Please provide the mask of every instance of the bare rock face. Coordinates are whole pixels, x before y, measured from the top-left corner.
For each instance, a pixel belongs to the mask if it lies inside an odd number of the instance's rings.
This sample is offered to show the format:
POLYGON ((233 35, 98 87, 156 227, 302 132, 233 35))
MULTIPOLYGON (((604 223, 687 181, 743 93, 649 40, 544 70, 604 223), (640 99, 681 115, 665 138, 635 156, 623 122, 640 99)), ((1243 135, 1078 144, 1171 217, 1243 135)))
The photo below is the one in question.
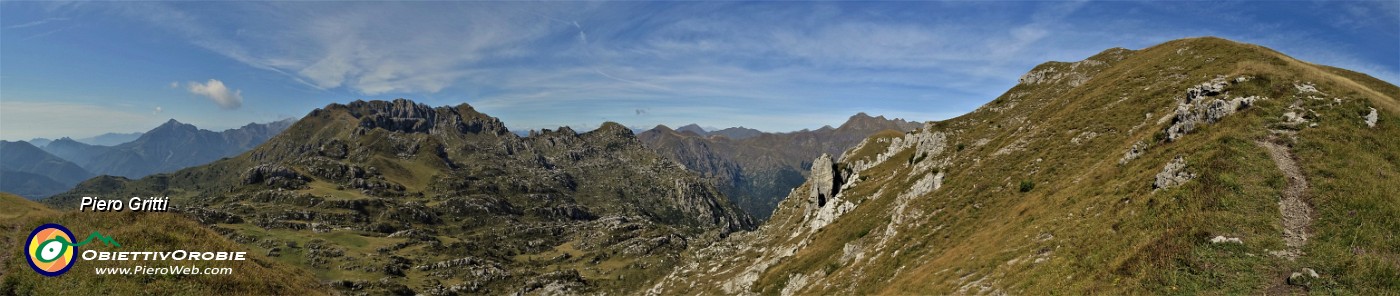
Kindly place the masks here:
POLYGON ((836 165, 832 160, 830 155, 825 153, 813 161, 810 177, 811 182, 811 190, 808 199, 819 207, 825 206, 828 201, 836 195, 839 191, 840 177, 836 171, 836 165))
POLYGON ((1370 108, 1370 112, 1364 117, 1365 123, 1369 128, 1374 128, 1378 120, 1378 111, 1374 108, 1370 108))
POLYGON ((1182 156, 1177 156, 1164 167, 1162 171, 1157 174, 1153 186, 1154 190, 1163 189, 1178 186, 1194 178, 1195 174, 1186 171, 1186 162, 1182 156))
POLYGON ((836 220, 840 216, 856 207, 854 203, 839 198, 840 189, 843 184, 841 172, 837 170, 837 165, 831 158, 829 154, 823 154, 814 160, 809 181, 810 190, 807 199, 806 212, 804 216, 810 230, 817 230, 836 220))

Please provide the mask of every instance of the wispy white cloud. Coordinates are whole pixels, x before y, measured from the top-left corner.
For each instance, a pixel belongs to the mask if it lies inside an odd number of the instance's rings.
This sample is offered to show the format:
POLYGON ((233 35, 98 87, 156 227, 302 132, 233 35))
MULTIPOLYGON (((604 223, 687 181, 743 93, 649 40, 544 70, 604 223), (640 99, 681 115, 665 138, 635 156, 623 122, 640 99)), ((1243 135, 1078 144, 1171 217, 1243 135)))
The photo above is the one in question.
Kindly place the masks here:
POLYGON ((69 19, 65 17, 52 17, 43 19, 25 23, 7 26, 4 28, 9 29, 18 29, 31 27, 43 25, 55 22, 65 21, 69 19))
POLYGON ((474 9, 467 4, 449 3, 433 3, 423 6, 442 7, 425 11, 422 6, 414 7, 385 3, 360 4, 331 8, 315 3, 258 3, 239 8, 265 17, 257 19, 225 19, 195 14, 164 3, 145 3, 124 8, 125 14, 180 34, 199 46, 248 65, 286 75, 301 83, 320 89, 344 88, 368 95, 396 92, 436 93, 460 79, 460 70, 486 58, 498 58, 516 56, 529 49, 521 44, 548 34, 546 24, 521 18, 520 10, 508 5, 504 13, 498 9, 474 9), (221 21, 232 22, 241 27, 237 30, 218 29, 212 23, 221 21))
POLYGON ((190 82, 186 82, 186 88, 190 93, 204 97, 214 102, 221 108, 228 110, 238 109, 242 106, 243 100, 240 90, 228 88, 223 82, 215 79, 209 79, 206 83, 190 82))
MULTIPOLYGON (((286 2, 212 3, 220 11, 237 11, 227 15, 210 15, 181 4, 146 2, 118 6, 121 13, 175 33, 195 45, 241 63, 283 75, 310 88, 362 95, 445 96, 467 101, 513 124, 545 126, 598 118, 593 113, 647 120, 666 118, 666 110, 743 106, 719 115, 734 119, 733 125, 782 128, 831 124, 823 119, 800 116, 758 125, 762 113, 820 114, 826 108, 845 113, 868 110, 904 110, 911 116, 948 116, 969 110, 1001 93, 1029 68, 1048 60, 1074 61, 1113 46, 1140 47, 1187 36, 1216 35, 1252 20, 1247 15, 1217 16, 1211 13, 1234 14, 1240 6, 1207 13, 1222 26, 1104 15, 1119 3, 1064 2, 993 3, 947 2, 909 5, 886 3, 816 3, 801 5, 762 3, 510 3, 490 2, 360 3, 338 4, 286 2), (548 117, 530 115, 556 109, 567 115, 548 117)), ((1393 68, 1358 59, 1353 65, 1393 78, 1393 68)), ((1162 13, 1194 15, 1193 7, 1181 10, 1162 13)), ((1263 39, 1258 34, 1241 36, 1247 42, 1263 39)), ((1152 14, 1155 4, 1134 5, 1152 14)), ((1329 60, 1351 61, 1345 53, 1329 60)))

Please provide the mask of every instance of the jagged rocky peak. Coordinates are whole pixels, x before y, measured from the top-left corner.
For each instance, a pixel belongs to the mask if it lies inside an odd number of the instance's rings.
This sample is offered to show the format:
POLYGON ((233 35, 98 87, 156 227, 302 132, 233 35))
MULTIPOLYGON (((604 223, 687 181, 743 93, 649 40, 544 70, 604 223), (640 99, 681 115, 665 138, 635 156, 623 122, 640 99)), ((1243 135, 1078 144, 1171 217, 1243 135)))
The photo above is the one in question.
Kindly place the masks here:
POLYGON ((887 119, 884 115, 872 116, 864 112, 860 112, 850 117, 836 129, 845 130, 856 130, 873 132, 885 129, 893 129, 905 131, 917 128, 917 123, 913 124, 901 118, 887 119))
MULTIPOLYGON (((329 105, 323 110, 345 110, 350 116, 359 119, 358 127, 363 131, 379 128, 390 131, 410 133, 436 133, 446 131, 454 131, 460 133, 485 133, 499 135, 508 135, 509 131, 499 119, 480 113, 467 104, 462 104, 455 107, 433 107, 402 98, 389 101, 374 100, 370 101, 357 100, 346 105, 334 104, 329 105)), ((312 112, 312 117, 323 111, 319 109, 312 112)))

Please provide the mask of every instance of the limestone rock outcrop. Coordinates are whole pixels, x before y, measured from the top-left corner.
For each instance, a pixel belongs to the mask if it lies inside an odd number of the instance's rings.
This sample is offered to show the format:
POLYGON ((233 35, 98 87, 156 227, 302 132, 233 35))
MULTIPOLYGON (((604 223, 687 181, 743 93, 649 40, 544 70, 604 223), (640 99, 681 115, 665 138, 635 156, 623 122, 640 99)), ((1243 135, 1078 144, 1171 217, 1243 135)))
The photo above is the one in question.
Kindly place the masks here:
POLYGON ((1199 85, 1188 88, 1185 96, 1180 99, 1172 119, 1172 123, 1165 131, 1167 141, 1174 141, 1202 126, 1215 123, 1239 110, 1246 109, 1262 98, 1254 96, 1230 98, 1225 92, 1230 83, 1225 77, 1221 76, 1199 85), (1222 98, 1214 98, 1218 96, 1222 98))
POLYGON ((1154 190, 1164 189, 1181 185, 1196 177, 1193 173, 1186 171, 1186 162, 1182 156, 1178 156, 1171 161, 1156 175, 1153 185, 1154 190))
POLYGON ((242 180, 242 184, 262 184, 278 188, 295 189, 302 187, 310 179, 299 174, 295 171, 286 167, 278 165, 262 164, 247 170, 244 174, 242 180))
POLYGON ((1148 147, 1146 143, 1142 141, 1138 141, 1128 150, 1124 154, 1120 159, 1118 163, 1121 165, 1125 164, 1140 156, 1145 152, 1148 147))

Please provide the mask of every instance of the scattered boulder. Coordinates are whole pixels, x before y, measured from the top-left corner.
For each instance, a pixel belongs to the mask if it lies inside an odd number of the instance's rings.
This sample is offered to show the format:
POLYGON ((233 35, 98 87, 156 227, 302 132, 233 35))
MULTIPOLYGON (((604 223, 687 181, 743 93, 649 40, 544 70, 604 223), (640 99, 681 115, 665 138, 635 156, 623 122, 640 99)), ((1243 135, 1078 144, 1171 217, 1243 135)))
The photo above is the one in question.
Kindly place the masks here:
POLYGON ((1316 89, 1315 85, 1311 82, 1304 82, 1302 83, 1295 83, 1294 86, 1298 93, 1322 93, 1316 89))
POLYGON ((1283 114, 1282 118, 1285 124, 1294 125, 1308 122, 1308 120, 1301 115, 1296 112, 1292 111, 1288 111, 1283 114))
POLYGON ((1311 284, 1312 280, 1319 278, 1320 276, 1316 271, 1310 268, 1304 268, 1299 272, 1294 272, 1290 275, 1288 279, 1288 283, 1292 285, 1303 286, 1307 286, 1311 284))
POLYGON ((1186 171, 1186 162, 1182 156, 1177 156, 1164 167, 1163 170, 1156 175, 1153 185, 1154 190, 1163 189, 1178 186, 1194 178, 1195 174, 1186 171))
POLYGON ((1378 120, 1378 113, 1376 109, 1372 107, 1369 113, 1364 117, 1365 123, 1369 128, 1374 128, 1378 120))
POLYGON ((1211 243, 1216 244, 1226 243, 1243 244, 1242 240, 1240 238, 1220 236, 1216 236, 1210 240, 1211 243))
POLYGON ((1071 139, 1071 143, 1077 145, 1086 142, 1095 138, 1099 135, 1097 132, 1090 131, 1086 131, 1077 135, 1071 139))
POLYGON ((1142 155, 1148 147, 1146 143, 1142 141, 1138 141, 1128 150, 1124 154, 1120 159, 1118 163, 1122 165, 1142 155))

